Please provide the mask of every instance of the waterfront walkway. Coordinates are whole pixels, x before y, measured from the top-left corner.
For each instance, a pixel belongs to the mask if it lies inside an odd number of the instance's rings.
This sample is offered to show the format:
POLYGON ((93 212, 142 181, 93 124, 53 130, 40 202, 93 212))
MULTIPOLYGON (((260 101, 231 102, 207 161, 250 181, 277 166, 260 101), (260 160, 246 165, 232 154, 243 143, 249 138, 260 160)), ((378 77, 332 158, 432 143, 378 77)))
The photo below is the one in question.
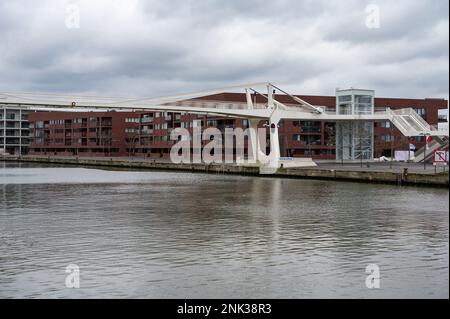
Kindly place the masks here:
MULTIPOLYGON (((424 167, 424 163, 404 162, 393 161, 391 162, 365 161, 346 161, 343 163, 339 161, 327 160, 315 160, 316 165, 315 169, 326 170, 349 171, 359 171, 403 173, 406 168, 408 173, 431 174, 446 172, 448 171, 448 166, 439 166, 435 167, 432 163, 426 163, 424 167)), ((29 158, 34 159, 38 158, 47 159, 49 158, 62 160, 69 159, 73 160, 78 159, 108 161, 119 161, 121 162, 128 161, 132 163, 160 163, 167 164, 172 163, 170 159, 166 157, 154 157, 148 158, 135 156, 115 157, 100 156, 96 157, 90 156, 54 156, 32 155, 28 155, 26 156, 22 156, 23 159, 29 158)), ((296 168, 299 169, 310 169, 308 168, 296 168)), ((229 165, 237 165, 235 164, 226 164, 229 165)))
MULTIPOLYGON (((440 166, 435 168, 432 164, 428 163, 424 167, 423 163, 387 162, 362 162, 347 162, 343 163, 332 161, 315 161, 319 166, 301 168, 287 167, 278 169, 272 176, 277 177, 306 178, 332 180, 345 180, 372 183, 385 183, 401 185, 423 185, 443 187, 448 187, 449 183, 447 167, 440 166)), ((93 157, 59 156, 39 156, 30 155, 21 157, 13 156, 0 157, 0 161, 15 161, 35 163, 44 163, 62 165, 99 166, 115 168, 136 169, 151 169, 174 170, 209 173, 224 174, 259 175, 259 167, 252 165, 220 164, 176 164, 165 158, 117 157, 93 157)))
POLYGON ((420 163, 408 162, 410 163, 402 162, 376 162, 372 161, 368 162, 364 161, 362 164, 356 161, 350 162, 344 162, 344 165, 340 162, 330 161, 315 161, 318 165, 318 169, 334 170, 357 171, 389 172, 402 173, 406 167, 408 173, 431 174, 446 172, 449 170, 447 166, 435 166, 431 163, 425 163, 427 164, 420 163))

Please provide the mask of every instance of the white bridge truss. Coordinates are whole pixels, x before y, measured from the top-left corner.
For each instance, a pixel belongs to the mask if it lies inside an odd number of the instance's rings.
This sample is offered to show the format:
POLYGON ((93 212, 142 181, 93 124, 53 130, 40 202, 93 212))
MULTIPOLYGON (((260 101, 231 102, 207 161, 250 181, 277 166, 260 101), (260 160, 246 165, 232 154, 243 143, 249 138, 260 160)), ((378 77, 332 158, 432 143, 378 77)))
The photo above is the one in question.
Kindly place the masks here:
POLYGON ((0 104, 12 104, 35 110, 83 111, 98 109, 160 111, 179 112, 248 119, 249 127, 256 129, 259 121, 266 120, 270 125, 270 154, 266 155, 260 148, 256 135, 250 137, 253 149, 257 151, 257 160, 261 165, 274 171, 281 166, 278 132, 278 122, 283 119, 337 122, 348 121, 352 122, 389 120, 406 136, 448 136, 448 131, 439 131, 431 126, 411 108, 406 109, 394 110, 387 108, 383 111, 375 111, 370 114, 336 114, 336 112, 327 112, 324 106, 313 105, 295 96, 291 95, 270 83, 252 83, 198 92, 165 97, 136 99, 132 98, 80 96, 38 93, 0 93, 0 104), (195 99, 203 96, 239 90, 246 92, 246 103, 215 101, 206 101, 195 99), (286 104, 276 100, 274 92, 278 91, 291 97, 292 103, 286 104), (265 98, 266 103, 257 103, 251 98, 255 93, 265 98))

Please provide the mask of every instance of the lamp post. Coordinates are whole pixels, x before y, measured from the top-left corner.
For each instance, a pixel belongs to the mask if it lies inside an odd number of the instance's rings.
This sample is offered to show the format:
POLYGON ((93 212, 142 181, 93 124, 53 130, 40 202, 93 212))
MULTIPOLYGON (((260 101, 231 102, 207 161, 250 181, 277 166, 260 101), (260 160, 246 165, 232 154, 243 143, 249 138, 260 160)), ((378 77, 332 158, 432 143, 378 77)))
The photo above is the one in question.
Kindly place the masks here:
POLYGON ((390 167, 392 170, 392 166, 394 155, 394 143, 393 126, 391 122, 390 127, 390 138, 391 146, 390 167))

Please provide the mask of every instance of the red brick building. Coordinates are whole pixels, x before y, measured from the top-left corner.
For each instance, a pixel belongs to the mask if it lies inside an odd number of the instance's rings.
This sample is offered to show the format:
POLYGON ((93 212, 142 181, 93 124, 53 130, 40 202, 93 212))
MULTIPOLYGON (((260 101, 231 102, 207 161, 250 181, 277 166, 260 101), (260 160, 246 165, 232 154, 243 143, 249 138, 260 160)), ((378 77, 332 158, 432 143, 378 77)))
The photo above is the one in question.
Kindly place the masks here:
POLYGON ((126 146, 128 142, 125 138, 128 131, 139 130, 139 122, 134 122, 134 118, 141 119, 133 112, 32 112, 29 117, 30 127, 30 134, 32 138, 32 143, 30 147, 30 154, 59 155, 100 156, 122 156, 126 155, 126 146))
MULTIPOLYGON (((194 115, 185 113, 163 112, 128 112, 111 111, 107 112, 31 112, 29 117, 32 142, 30 148, 30 154, 93 156, 122 156, 167 157, 174 142, 170 140, 170 133, 173 128, 182 127, 192 131, 192 120, 197 119, 202 120, 202 128, 216 127, 222 131, 227 127, 247 127, 246 120, 194 115)), ((283 120, 279 129, 281 156, 310 157, 317 159, 335 159, 335 126, 333 122, 283 120)), ((438 109, 448 109, 448 101, 443 99, 415 99, 375 98, 375 109, 379 111, 389 107, 393 109, 413 107, 430 125, 438 125, 438 109)), ((374 157, 390 156, 392 150, 408 150, 408 140, 388 121, 375 123, 375 142, 374 157)), ((222 93, 194 99, 198 102, 246 103, 245 94, 235 93, 222 93)), ((301 95, 300 98, 314 105, 324 106, 330 113, 336 109, 335 96, 311 96, 301 95)), ((285 95, 275 95, 276 100, 286 104, 294 103, 290 97, 285 95)), ((424 145, 424 138, 416 137, 413 141, 417 149, 424 145)), ((265 103, 264 97, 254 95, 254 103, 265 103)))

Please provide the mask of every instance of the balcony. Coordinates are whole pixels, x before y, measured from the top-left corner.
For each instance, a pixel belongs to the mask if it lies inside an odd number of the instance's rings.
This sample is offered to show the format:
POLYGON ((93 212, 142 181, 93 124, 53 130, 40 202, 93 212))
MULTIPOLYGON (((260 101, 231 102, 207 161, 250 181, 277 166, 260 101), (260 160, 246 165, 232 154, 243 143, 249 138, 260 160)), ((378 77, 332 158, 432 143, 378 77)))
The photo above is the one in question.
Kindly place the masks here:
POLYGON ((305 127, 301 128, 301 133, 319 133, 320 135, 321 131, 321 127, 319 126, 315 127, 315 126, 311 127, 305 127))
POLYGON ((101 120, 101 126, 112 126, 112 118, 110 117, 102 117, 101 120))
POLYGON ((153 134, 153 129, 146 129, 148 130, 143 130, 142 129, 141 134, 145 135, 146 134, 153 134))
POLYGON ((144 117, 141 119, 141 123, 148 123, 153 121, 153 117, 144 117))
POLYGON ((7 130, 5 134, 5 136, 10 137, 18 137, 20 136, 20 132, 18 131, 9 131, 7 130))
POLYGON ((6 138, 6 142, 7 146, 9 143, 9 145, 14 144, 20 144, 20 139, 18 138, 6 138))

